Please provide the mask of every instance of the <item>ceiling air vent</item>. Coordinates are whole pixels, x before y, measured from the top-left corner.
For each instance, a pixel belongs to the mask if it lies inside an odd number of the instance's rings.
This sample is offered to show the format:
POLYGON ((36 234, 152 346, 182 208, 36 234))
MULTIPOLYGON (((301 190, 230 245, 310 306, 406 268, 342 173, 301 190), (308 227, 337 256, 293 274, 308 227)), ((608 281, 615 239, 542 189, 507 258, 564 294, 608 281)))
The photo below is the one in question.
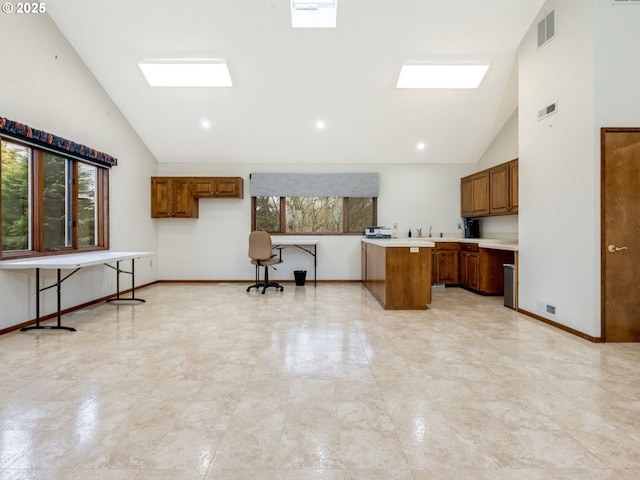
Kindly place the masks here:
POLYGON ((538 111, 538 120, 540 120, 544 118, 557 112, 557 102, 555 102, 538 111))
POLYGON ((337 0, 291 0, 291 15, 293 28, 336 28, 337 6, 337 0))
POLYGON ((553 10, 538 23, 538 48, 545 44, 554 37, 556 33, 555 22, 555 10, 553 10))

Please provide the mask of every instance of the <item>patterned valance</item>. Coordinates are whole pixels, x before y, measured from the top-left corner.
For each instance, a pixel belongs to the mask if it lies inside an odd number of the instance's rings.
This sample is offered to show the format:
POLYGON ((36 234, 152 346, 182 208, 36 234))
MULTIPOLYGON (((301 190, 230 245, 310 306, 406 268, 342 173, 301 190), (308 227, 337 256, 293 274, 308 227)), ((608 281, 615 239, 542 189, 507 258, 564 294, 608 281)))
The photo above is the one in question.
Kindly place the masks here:
POLYGON ((5 135, 24 142, 33 146, 39 147, 57 153, 83 160, 103 166, 110 167, 117 165, 117 159, 107 154, 81 144, 57 136, 42 130, 34 129, 27 125, 0 116, 0 135, 5 135))

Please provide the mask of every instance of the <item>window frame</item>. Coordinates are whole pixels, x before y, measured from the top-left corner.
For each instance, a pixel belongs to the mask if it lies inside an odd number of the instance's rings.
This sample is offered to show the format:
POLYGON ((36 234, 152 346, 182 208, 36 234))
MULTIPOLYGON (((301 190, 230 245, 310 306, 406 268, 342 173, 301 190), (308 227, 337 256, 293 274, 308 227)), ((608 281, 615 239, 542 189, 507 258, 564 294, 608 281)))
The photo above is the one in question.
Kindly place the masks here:
MULTIPOLYGON (((349 199, 352 197, 341 197, 343 202, 343 211, 342 232, 290 232, 286 231, 286 201, 288 197, 284 196, 279 196, 279 217, 280 231, 269 231, 270 234, 300 236, 311 235, 318 236, 322 235, 327 236, 360 236, 364 235, 364 231, 360 232, 349 232, 349 199)), ((257 230, 256 200, 256 196, 251 196, 251 231, 257 230)), ((378 197, 365 197, 371 199, 372 203, 372 225, 377 224, 377 203, 378 197)))
MULTIPOLYGON (((16 144, 30 149, 29 189, 30 201, 30 209, 29 213, 30 231, 30 249, 5 251, 0 248, 0 260, 27 258, 109 250, 110 246, 109 221, 110 216, 109 199, 109 192, 110 168, 57 152, 49 152, 45 150, 10 137, 0 135, 0 141, 16 144), (63 158, 70 163, 72 183, 71 188, 72 203, 70 211, 72 218, 66 220, 72 222, 71 231, 71 246, 51 249, 45 249, 44 244, 44 161, 45 153, 51 153, 63 158), (96 220, 95 245, 78 246, 78 164, 83 164, 96 168, 96 220)), ((2 223, 0 220, 0 240, 2 239, 2 223)), ((0 219, 1 221, 2 210, 0 202, 0 219)), ((0 167, 0 177, 2 172, 0 167)))

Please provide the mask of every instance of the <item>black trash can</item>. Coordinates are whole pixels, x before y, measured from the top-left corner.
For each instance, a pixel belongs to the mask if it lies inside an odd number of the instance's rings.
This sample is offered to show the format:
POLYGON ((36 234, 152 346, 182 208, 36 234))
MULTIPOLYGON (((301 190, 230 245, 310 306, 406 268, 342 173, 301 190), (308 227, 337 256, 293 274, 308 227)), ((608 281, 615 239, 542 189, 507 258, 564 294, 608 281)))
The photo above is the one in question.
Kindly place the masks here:
POLYGON ((504 270, 504 306, 514 309, 516 309, 516 287, 515 268, 515 264, 503 264, 504 270))
POLYGON ((295 282, 296 286, 304 286, 307 272, 304 270, 296 270, 295 272, 294 270, 295 282))

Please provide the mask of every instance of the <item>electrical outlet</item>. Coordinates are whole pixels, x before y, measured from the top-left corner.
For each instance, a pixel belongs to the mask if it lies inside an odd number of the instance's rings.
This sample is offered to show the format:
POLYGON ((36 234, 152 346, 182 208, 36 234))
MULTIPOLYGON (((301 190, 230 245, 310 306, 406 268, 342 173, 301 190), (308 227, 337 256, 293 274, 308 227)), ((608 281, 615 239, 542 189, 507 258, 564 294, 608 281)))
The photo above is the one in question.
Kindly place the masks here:
POLYGON ((460 223, 458 223, 457 226, 458 229, 462 229, 462 224, 460 223))

